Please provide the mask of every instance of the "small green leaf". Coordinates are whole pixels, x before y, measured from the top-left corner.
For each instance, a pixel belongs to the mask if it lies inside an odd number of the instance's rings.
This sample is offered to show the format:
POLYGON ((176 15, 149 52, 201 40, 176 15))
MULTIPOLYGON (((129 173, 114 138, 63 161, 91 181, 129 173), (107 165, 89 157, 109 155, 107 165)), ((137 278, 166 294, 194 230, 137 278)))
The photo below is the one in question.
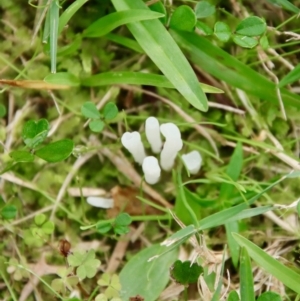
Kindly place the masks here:
POLYGON ((132 221, 132 220, 129 214, 127 213, 121 213, 116 217, 115 221, 115 225, 118 226, 128 226, 132 221))
POLYGON ((214 28, 214 33, 220 41, 225 42, 227 42, 229 39, 231 35, 230 29, 228 25, 226 23, 222 22, 216 22, 214 28))
POLYGON ((71 155, 72 152, 74 147, 74 143, 72 140, 68 139, 64 139, 49 144, 42 148, 36 151, 36 156, 48 162, 52 162, 52 163, 61 161, 67 158, 71 155))
POLYGON ((97 120, 93 120, 89 122, 89 127, 91 131, 96 132, 98 133, 102 131, 105 125, 103 121, 101 120, 95 119, 97 120))
POLYGON ((157 2, 151 5, 149 5, 149 8, 153 11, 160 13, 164 15, 165 16, 158 19, 165 25, 167 21, 167 13, 166 9, 164 5, 161 1, 157 1, 157 2))
POLYGON ((97 119, 101 117, 101 116, 96 106, 93 102, 85 102, 82 106, 81 108, 81 112, 84 117, 88 118, 97 119))
POLYGON ((16 206, 12 205, 8 205, 4 206, 1 210, 1 215, 3 219, 7 220, 15 218, 17 214, 17 210, 16 206))
POLYGON ((266 25, 265 21, 260 18, 256 16, 252 16, 243 20, 238 24, 236 28, 235 33, 239 35, 244 35, 250 37, 262 35, 266 30, 266 25))
POLYGON ((269 43, 268 39, 266 35, 265 35, 261 37, 260 40, 260 44, 263 49, 266 50, 269 48, 269 43))
POLYGON ((238 45, 245 48, 252 48, 258 45, 258 40, 254 38, 242 35, 234 35, 233 37, 233 41, 238 45))
POLYGON ((46 220, 46 215, 44 214, 39 214, 35 216, 34 220, 35 224, 39 226, 43 224, 46 220))
POLYGON ((13 151, 9 153, 10 157, 16 162, 30 162, 34 161, 34 155, 27 151, 13 151))
POLYGON ((49 124, 47 120, 46 119, 42 119, 38 121, 31 120, 27 121, 23 127, 22 133, 22 137, 24 142, 28 147, 33 148, 34 148, 43 142, 47 136, 47 135, 49 131, 49 124))
POLYGON ((176 8, 171 17, 170 24, 169 23, 170 28, 172 28, 178 30, 187 31, 191 31, 193 30, 195 26, 197 21, 196 16, 192 8, 186 5, 181 5, 176 8))
POLYGON ((235 291, 231 291, 228 296, 227 301, 238 301, 240 300, 239 297, 238 293, 235 291))
POLYGON ((97 231, 102 234, 104 234, 110 231, 112 227, 113 226, 109 223, 105 223, 107 224, 100 224, 96 226, 97 231))
POLYGON ((279 294, 276 293, 271 291, 266 291, 268 292, 265 292, 261 295, 258 297, 257 301, 282 301, 282 299, 279 294))
POLYGON ((191 261, 188 261, 182 262, 179 260, 177 260, 171 269, 171 274, 175 281, 181 284, 186 285, 194 283, 196 283, 200 275, 203 271, 203 268, 196 263, 191 264, 191 261))
POLYGON ((2 117, 6 116, 7 111, 5 106, 2 104, 0 104, 0 118, 4 118, 2 117))
POLYGON ((80 85, 80 82, 78 78, 74 75, 70 73, 66 72, 60 72, 56 73, 47 75, 44 79, 45 82, 52 84, 57 84, 66 85, 72 87, 76 87, 80 85))
POLYGON ((53 222, 52 221, 48 221, 46 222, 42 225, 42 229, 44 233, 49 235, 53 233, 55 227, 53 222))
POLYGON ((197 21, 196 27, 198 31, 199 31, 204 35, 212 35, 213 33, 212 27, 211 29, 206 23, 199 21, 197 21))
POLYGON ((116 105, 112 102, 108 102, 105 106, 103 112, 104 117, 106 120, 110 120, 115 118, 116 117, 118 113, 118 109, 116 105))
POLYGON ((115 226, 114 229, 115 234, 119 235, 123 235, 129 233, 130 230, 128 226, 115 226))
POLYGON ((51 283, 51 287, 57 292, 64 294, 65 294, 66 290, 66 288, 62 279, 53 279, 51 283))
POLYGON ((197 19, 209 17, 215 13, 215 6, 210 3, 206 1, 199 1, 195 7, 195 11, 197 19))

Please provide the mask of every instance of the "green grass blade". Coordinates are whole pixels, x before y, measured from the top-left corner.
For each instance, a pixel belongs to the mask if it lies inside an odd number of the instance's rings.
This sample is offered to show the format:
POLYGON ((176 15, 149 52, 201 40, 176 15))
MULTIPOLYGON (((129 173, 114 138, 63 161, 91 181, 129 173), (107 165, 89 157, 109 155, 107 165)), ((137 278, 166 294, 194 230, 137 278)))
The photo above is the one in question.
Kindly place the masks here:
POLYGON ((77 0, 71 4, 62 14, 59 19, 58 34, 60 34, 69 21, 73 16, 88 0, 77 0))
POLYGON ((248 254, 247 249, 243 247, 241 250, 240 265, 240 291, 241 301, 255 301, 254 285, 253 278, 251 263, 250 258, 248 254))
POLYGON ((108 39, 108 40, 123 46, 135 51, 139 53, 144 53, 143 49, 140 46, 135 40, 122 36, 115 34, 110 33, 105 36, 105 38, 108 39))
POLYGON ((279 87, 283 87, 288 84, 290 84, 298 80, 299 80, 300 76, 300 65, 299 63, 296 67, 283 77, 279 83, 279 87))
POLYGON ((298 14, 300 11, 298 7, 294 5, 289 1, 287 0, 268 0, 268 1, 276 6, 280 5, 280 6, 288 11, 292 12, 296 14, 298 14))
POLYGON ((299 274, 292 270, 273 258, 260 248, 242 236, 236 233, 232 233, 234 237, 241 247, 245 247, 247 250, 250 257, 260 266, 269 273, 275 277, 288 287, 299 294, 300 294, 300 274, 299 274))
MULTIPOLYGON (((271 101, 278 104, 278 99, 276 93, 276 85, 254 70, 220 48, 212 44, 209 40, 194 33, 180 32, 176 32, 172 30, 171 33, 175 40, 182 48, 186 50, 188 55, 193 63, 199 65, 205 71, 219 79, 250 94, 263 99, 267 101, 271 101)), ((298 107, 300 106, 300 96, 294 94, 284 89, 280 89, 281 94, 284 104, 287 105, 298 107)))
POLYGON ((48 10, 46 14, 46 16, 45 20, 43 33, 42 42, 46 44, 47 42, 48 44, 48 40, 50 33, 50 11, 48 10))
POLYGON ((56 73, 56 69, 57 51, 58 28, 59 18, 59 7, 57 1, 52 1, 50 5, 49 11, 50 21, 50 49, 51 69, 51 73, 56 73))
MULTIPOLYGON (((152 20, 148 21, 144 21, 127 24, 127 26, 137 41, 145 52, 162 72, 183 96, 191 104, 198 109, 203 111, 207 111, 208 105, 206 97, 199 85, 198 80, 195 74, 186 58, 183 54, 180 49, 166 29, 159 20, 152 20)), ((137 9, 141 9, 150 10, 141 0, 112 0, 112 2, 117 11, 137 9)))
POLYGON ((105 16, 99 19, 90 25, 83 33, 83 37, 100 37, 107 34, 119 26, 134 22, 140 21, 147 20, 157 19, 164 16, 163 14, 149 10, 141 9, 132 9, 130 10, 126 10, 112 13, 105 16))
MULTIPOLYGON (((121 71, 122 72, 109 72, 101 73, 82 79, 81 82, 83 86, 95 87, 98 86, 120 84, 145 85, 166 88, 174 88, 173 84, 163 75, 153 74, 149 73, 121 71)), ((205 84, 199 83, 199 84, 206 93, 223 93, 223 91, 217 88, 205 84)))

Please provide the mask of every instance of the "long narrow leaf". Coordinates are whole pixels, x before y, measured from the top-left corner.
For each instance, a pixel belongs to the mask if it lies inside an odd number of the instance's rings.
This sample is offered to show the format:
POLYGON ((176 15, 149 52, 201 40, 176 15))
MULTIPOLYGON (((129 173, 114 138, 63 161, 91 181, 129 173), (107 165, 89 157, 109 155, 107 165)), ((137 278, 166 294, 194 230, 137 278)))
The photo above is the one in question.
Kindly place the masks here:
POLYGON ((247 250, 251 258, 266 271, 271 274, 279 280, 288 287, 296 292, 300 295, 300 274, 297 273, 276 260, 261 249, 257 246, 239 234, 233 233, 233 237, 234 237, 241 247, 245 247, 247 250))
MULTIPOLYGON (((167 88, 175 88, 173 85, 165 76, 156 74, 137 72, 130 72, 126 71, 124 72, 107 72, 93 75, 89 77, 82 79, 81 82, 82 85, 91 87, 107 85, 120 84, 145 85, 167 88)), ((206 93, 223 93, 223 91, 217 88, 202 83, 198 83, 206 93)))
MULTIPOLYGON (((144 21, 127 24, 127 26, 137 41, 146 53, 169 80, 184 97, 188 101, 196 108, 203 111, 207 111, 208 105, 206 97, 200 87, 196 76, 190 65, 178 46, 161 22, 158 20, 153 20, 149 21, 144 21)), ((112 0, 112 2, 117 11, 137 9, 142 9, 149 10, 142 0, 112 0)))
POLYGON ((253 278, 251 263, 248 253, 246 248, 243 247, 241 251, 240 264, 240 289, 241 301, 255 301, 254 285, 253 278))
POLYGON ((131 10, 126 10, 112 13, 101 18, 96 21, 89 26, 83 33, 83 37, 99 37, 107 34, 119 26, 134 22, 146 20, 150 20, 159 18, 164 16, 163 14, 149 10, 141 9, 133 9, 131 10))
POLYGON ((50 5, 49 13, 50 19, 50 48, 51 68, 51 73, 56 73, 56 69, 57 49, 58 27, 59 19, 59 7, 57 1, 52 1, 50 5))
MULTIPOLYGON (((209 40, 194 33, 171 31, 173 37, 183 49, 185 49, 192 62, 208 73, 223 81, 248 93, 261 98, 267 101, 273 101, 274 103, 278 103, 278 99, 276 93, 276 85, 263 76, 234 57, 218 47, 213 45, 209 40)), ((280 89, 281 94, 284 104, 287 105, 298 107, 300 106, 300 97, 284 89, 280 89)))

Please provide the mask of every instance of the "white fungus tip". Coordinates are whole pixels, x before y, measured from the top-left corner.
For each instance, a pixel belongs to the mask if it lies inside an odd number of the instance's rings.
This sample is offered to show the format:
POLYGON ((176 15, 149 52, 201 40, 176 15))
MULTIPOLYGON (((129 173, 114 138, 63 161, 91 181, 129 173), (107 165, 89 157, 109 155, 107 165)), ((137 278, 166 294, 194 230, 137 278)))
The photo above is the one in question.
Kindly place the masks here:
POLYGON ((129 133, 131 132, 126 132, 122 135, 121 140, 121 142, 126 149, 130 152, 134 159, 134 160, 140 164, 142 164, 143 161, 146 156, 144 147, 142 142, 141 139, 140 133, 135 131, 136 132, 129 133))
POLYGON ((142 167, 145 177, 145 181, 149 184, 156 184, 158 181, 160 177, 161 171, 161 169, 156 158, 152 156, 147 156, 143 161, 142 167))
POLYGON ((179 128, 173 123, 165 123, 160 126, 160 130, 162 134, 166 139, 167 140, 173 138, 181 138, 181 134, 179 128))
POLYGON ((182 160, 183 160, 186 167, 189 170, 190 174, 196 174, 200 170, 202 162, 202 158, 199 152, 195 150, 191 152, 183 155, 182 156, 182 160))
POLYGON ((87 203, 95 207, 107 209, 115 207, 114 206, 114 200, 111 198, 109 198, 95 197, 92 196, 87 198, 87 203))
POLYGON ((145 126, 145 131, 147 139, 150 145, 152 150, 154 153, 158 153, 161 151, 162 145, 162 141, 160 135, 160 128, 159 121, 154 117, 150 117, 146 119, 145 126))

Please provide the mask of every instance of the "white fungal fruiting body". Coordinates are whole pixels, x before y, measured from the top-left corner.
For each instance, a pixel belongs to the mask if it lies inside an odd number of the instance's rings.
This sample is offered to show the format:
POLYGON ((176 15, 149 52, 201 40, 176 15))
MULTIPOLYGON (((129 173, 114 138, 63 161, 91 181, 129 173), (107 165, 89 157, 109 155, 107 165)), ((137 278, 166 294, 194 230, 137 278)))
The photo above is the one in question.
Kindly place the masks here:
POLYGON ((189 170, 190 174, 196 174, 200 170, 202 162, 202 158, 199 152, 195 150, 191 152, 183 155, 182 156, 182 160, 183 160, 186 167, 189 170))
POLYGON ((92 196, 87 198, 87 203, 95 207, 107 209, 115 207, 114 206, 114 200, 110 198, 94 197, 92 196))
POLYGON ((132 155, 134 159, 137 163, 142 164, 145 157, 146 157, 145 150, 143 144, 141 140, 141 137, 139 133, 135 131, 136 132, 129 133, 131 132, 125 132, 122 136, 121 141, 123 145, 132 155))
POLYGON ((167 123, 160 126, 160 130, 163 136, 164 136, 166 140, 164 144, 163 149, 160 156, 160 164, 162 168, 163 169, 167 171, 171 170, 174 164, 177 154, 182 148, 183 144, 181 138, 181 134, 178 128, 175 124, 171 123, 167 123))
POLYGON ((149 156, 145 158, 143 162, 142 167, 145 177, 145 181, 149 184, 156 184, 158 181, 160 177, 161 171, 161 169, 156 158, 152 156, 149 156))
POLYGON ((162 142, 160 134, 160 128, 158 120, 154 117, 150 117, 146 119, 145 126, 145 131, 147 139, 151 146, 153 153, 159 153, 161 150, 162 146, 162 142))

